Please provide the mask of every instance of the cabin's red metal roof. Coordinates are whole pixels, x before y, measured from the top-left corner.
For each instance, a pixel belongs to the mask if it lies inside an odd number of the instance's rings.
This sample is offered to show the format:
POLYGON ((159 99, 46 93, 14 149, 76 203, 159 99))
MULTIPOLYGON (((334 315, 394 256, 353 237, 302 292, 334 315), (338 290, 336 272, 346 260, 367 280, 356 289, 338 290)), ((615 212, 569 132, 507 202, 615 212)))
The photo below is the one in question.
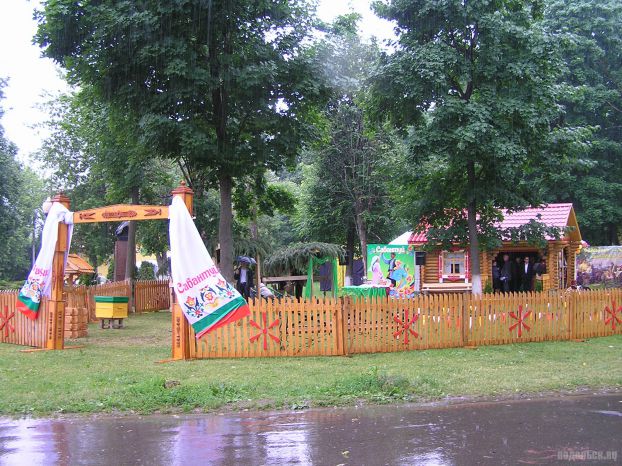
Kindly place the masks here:
POLYGON ((408 241, 408 244, 426 243, 427 241, 426 233, 424 232, 413 232, 410 237, 408 241))
POLYGON ((504 218, 500 225, 501 229, 517 227, 527 224, 531 220, 537 220, 550 227, 565 228, 568 224, 569 216, 572 209, 572 203, 559 203, 557 204, 550 204, 534 208, 529 208, 509 214, 504 214, 504 218))
MULTIPOLYGON (((572 203, 558 203, 554 204, 550 204, 539 207, 529 208, 519 211, 511 213, 504 212, 504 218, 498 226, 502 229, 517 227, 527 224, 531 220, 537 220, 550 227, 564 228, 568 226, 569 218, 572 208, 572 203)), ((413 232, 408 241, 409 244, 419 244, 427 242, 426 232, 419 233, 413 232)))

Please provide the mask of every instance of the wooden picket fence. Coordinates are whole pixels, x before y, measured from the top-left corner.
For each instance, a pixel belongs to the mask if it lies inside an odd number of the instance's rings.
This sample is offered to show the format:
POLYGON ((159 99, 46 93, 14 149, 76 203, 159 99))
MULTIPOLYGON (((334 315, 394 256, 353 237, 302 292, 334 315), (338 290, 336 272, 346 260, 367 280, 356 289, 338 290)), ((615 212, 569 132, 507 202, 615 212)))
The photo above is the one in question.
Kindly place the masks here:
POLYGON ((136 281, 134 285, 134 306, 136 312, 151 312, 170 308, 170 289, 168 280, 145 280, 143 281, 136 281))
POLYGON ((432 295, 403 300, 385 298, 355 301, 350 298, 301 300, 256 300, 250 302, 251 316, 219 329, 197 340, 191 334, 190 357, 197 358, 343 355, 362 353, 391 352, 435 348, 464 347, 542 341, 579 339, 618 334, 622 334, 622 289, 597 291, 521 293, 474 296, 466 294, 432 295))
POLYGON ((0 291, 0 343, 7 343, 27 346, 44 347, 46 340, 46 333, 48 321, 47 316, 47 300, 45 297, 41 304, 41 308, 42 314, 35 320, 28 319, 22 313, 17 310, 16 305, 18 294, 18 290, 9 290, 5 291, 0 291))
MULTIPOLYGON (((145 280, 145 281, 134 281, 134 310, 138 313, 169 309, 170 307, 170 290, 168 280, 145 280)), ((119 282, 111 282, 99 285, 70 287, 66 287, 67 307, 74 300, 81 303, 85 300, 90 322, 96 321, 95 310, 95 296, 130 296, 131 292, 131 286, 129 281, 121 281, 119 282)))
MULTIPOLYGON (((349 354, 518 343, 523 342, 579 339, 622 334, 622 289, 552 293, 503 294, 476 296, 461 294, 421 296, 411 300, 333 298, 296 301, 292 299, 250 301, 250 317, 222 328, 197 340, 191 333, 190 357, 197 358, 343 355, 349 354)), ((31 321, 15 310, 18 291, 0 291, 0 342, 37 347, 44 347, 47 324, 47 301, 42 302, 39 319, 31 321)), ((92 300, 95 295, 129 295, 129 284, 123 282, 90 287, 66 288, 66 332, 79 332, 86 316, 94 307, 92 300)), ((168 307, 170 290, 167 280, 137 283, 138 289, 145 293, 140 305, 147 310, 168 307)))
POLYGON ((259 300, 250 302, 251 313, 250 317, 220 328, 196 341, 191 328, 190 340, 197 343, 190 345, 190 358, 237 357, 338 355, 343 353, 343 324, 339 318, 343 316, 341 300, 329 299, 315 301, 299 301, 291 299, 265 301, 259 300))
MULTIPOLYGON (((65 339, 74 339, 88 336, 88 323, 96 321, 95 312, 95 296, 129 296, 131 290, 129 281, 124 281, 92 286, 65 286, 65 339)), ((48 315, 47 308, 47 298, 43 300, 40 306, 40 314, 36 320, 28 319, 16 309, 18 290, 0 291, 0 343, 7 343, 42 348, 45 344, 48 315)), ((144 312, 169 309, 170 305, 170 290, 168 280, 135 281, 135 306, 136 312, 144 312)))

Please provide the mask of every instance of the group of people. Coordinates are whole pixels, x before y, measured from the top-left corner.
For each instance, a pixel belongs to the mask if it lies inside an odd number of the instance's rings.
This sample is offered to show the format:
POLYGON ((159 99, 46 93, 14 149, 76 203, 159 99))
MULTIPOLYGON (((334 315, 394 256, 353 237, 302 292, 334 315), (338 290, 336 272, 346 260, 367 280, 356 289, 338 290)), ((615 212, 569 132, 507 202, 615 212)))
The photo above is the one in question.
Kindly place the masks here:
POLYGON ((497 260, 493 260, 492 267, 493 287, 494 291, 511 292, 532 291, 535 277, 546 273, 546 266, 543 258, 541 258, 534 263, 528 255, 523 257, 517 256, 513 262, 507 253, 502 255, 504 256, 500 265, 497 260))
MULTIPOLYGON (((257 295, 257 293, 254 287, 254 273, 250 266, 251 264, 245 261, 239 261, 234 271, 234 278, 236 281, 236 288, 241 295, 246 299, 253 298, 257 295)), ((275 297, 274 292, 263 283, 259 283, 259 295, 266 299, 275 297)))

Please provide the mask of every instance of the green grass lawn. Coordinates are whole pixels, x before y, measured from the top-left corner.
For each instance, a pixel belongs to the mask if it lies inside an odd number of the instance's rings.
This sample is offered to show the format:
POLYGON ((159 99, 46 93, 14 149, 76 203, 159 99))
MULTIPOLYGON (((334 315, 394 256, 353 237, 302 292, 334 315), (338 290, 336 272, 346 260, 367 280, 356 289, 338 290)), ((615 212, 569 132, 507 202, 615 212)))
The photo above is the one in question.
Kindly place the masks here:
POLYGON ((475 349, 451 349, 334 357, 230 359, 183 361, 161 364, 155 362, 170 357, 170 314, 163 312, 130 317, 123 330, 101 330, 96 323, 90 326, 89 337, 69 344, 83 344, 85 348, 62 351, 21 353, 22 347, 0 344, 0 414, 23 414, 44 415, 61 413, 210 411, 218 408, 237 409, 348 405, 361 401, 380 403, 439 399, 458 396, 504 396, 545 391, 572 390, 584 387, 612 389, 622 386, 622 336, 592 339, 585 342, 554 342, 482 347, 475 349))

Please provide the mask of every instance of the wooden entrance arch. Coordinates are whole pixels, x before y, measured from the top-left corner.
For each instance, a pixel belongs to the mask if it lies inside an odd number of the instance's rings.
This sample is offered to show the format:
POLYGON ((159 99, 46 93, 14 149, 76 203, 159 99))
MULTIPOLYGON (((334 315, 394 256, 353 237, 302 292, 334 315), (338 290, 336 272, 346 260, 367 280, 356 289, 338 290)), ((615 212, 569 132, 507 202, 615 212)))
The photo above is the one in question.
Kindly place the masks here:
MULTIPOLYGON (((45 349, 52 350, 64 350, 64 333, 65 311, 66 304, 63 297, 64 281, 64 260, 67 249, 68 224, 58 223, 58 235, 53 262, 51 295, 48 304, 46 340, 45 349)), ((120 204, 104 207, 75 212, 73 216, 73 224, 104 222, 137 221, 150 220, 169 220, 169 207, 165 206, 120 204)), ((190 329, 179 305, 175 303, 172 307, 172 359, 190 359, 189 343, 190 329)), ((172 196, 182 198, 191 216, 193 212, 193 191, 182 181, 178 187, 172 191, 172 196)), ((61 193, 52 198, 52 202, 57 202, 69 209, 70 205, 70 199, 61 193)))

